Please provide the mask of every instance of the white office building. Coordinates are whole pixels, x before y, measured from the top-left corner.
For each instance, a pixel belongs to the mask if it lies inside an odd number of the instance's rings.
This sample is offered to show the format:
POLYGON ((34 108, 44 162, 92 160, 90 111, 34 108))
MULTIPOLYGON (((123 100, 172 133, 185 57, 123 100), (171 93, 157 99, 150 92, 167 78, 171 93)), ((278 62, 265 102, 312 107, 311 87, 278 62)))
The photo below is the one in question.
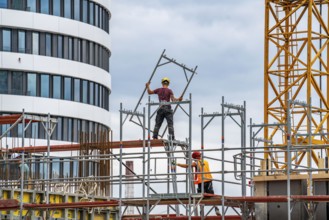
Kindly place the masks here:
MULTIPOLYGON (((110 0, 0 0, 0 114, 4 115, 21 113, 23 109, 26 113, 34 115, 45 116, 50 113, 51 117, 57 119, 58 123, 50 139, 65 142, 79 142, 79 133, 84 132, 97 133, 101 131, 108 131, 110 127, 109 97, 111 92, 111 76, 109 70, 109 60, 111 55, 109 21, 111 16, 109 8, 110 0)), ((29 138, 39 140, 45 139, 45 130, 40 123, 33 123, 27 130, 25 136, 29 138)), ((21 133, 20 125, 12 130, 7 137, 19 137, 21 133)), ((11 125, 2 125, 0 134, 11 125)))

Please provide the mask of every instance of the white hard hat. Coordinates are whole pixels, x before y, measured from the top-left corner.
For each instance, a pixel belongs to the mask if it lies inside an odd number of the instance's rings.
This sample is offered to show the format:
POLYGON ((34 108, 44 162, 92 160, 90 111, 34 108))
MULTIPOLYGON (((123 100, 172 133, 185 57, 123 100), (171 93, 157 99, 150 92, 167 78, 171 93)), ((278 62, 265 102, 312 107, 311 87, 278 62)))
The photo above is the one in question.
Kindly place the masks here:
POLYGON ((11 159, 13 159, 17 158, 21 156, 19 153, 14 153, 11 155, 11 159))

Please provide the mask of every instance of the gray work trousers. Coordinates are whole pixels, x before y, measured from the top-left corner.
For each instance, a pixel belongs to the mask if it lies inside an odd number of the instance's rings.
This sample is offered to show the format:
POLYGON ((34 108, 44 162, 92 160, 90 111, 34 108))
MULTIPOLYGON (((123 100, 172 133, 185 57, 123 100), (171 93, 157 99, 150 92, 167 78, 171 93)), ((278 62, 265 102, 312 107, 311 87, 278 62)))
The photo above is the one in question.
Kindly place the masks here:
POLYGON ((163 121, 165 117, 168 125, 169 134, 169 136, 170 134, 173 140, 175 139, 174 135, 173 120, 173 111, 169 105, 163 105, 158 109, 155 121, 156 124, 155 125, 153 133, 153 138, 156 139, 158 138, 158 133, 163 121))

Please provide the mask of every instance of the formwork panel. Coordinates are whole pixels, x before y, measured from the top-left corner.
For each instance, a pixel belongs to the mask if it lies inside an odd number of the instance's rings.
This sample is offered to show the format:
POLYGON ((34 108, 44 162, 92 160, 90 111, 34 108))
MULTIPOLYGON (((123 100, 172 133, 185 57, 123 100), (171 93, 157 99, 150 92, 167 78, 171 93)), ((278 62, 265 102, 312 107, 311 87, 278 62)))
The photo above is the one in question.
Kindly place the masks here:
MULTIPOLYGON (((268 208, 268 220, 270 220, 287 219, 288 213, 287 204, 286 202, 282 203, 283 202, 271 202, 267 204, 268 208)), ((268 191, 268 195, 270 196, 281 195, 287 195, 287 181, 269 181, 268 183, 267 181, 268 191)), ((291 195, 307 195, 307 184, 305 180, 292 180, 290 184, 291 184, 290 191, 291 189, 291 195)), ((293 207, 293 209, 291 213, 291 219, 294 220, 306 220, 308 216, 306 211, 303 205, 303 203, 297 203, 295 204, 291 204, 291 207, 293 207)))
MULTIPOLYGON (((328 181, 314 181, 314 195, 328 195, 328 191, 329 183, 328 181)), ((318 204, 315 215, 315 219, 328 219, 328 215, 329 203, 321 202, 322 203, 318 203, 318 204)))

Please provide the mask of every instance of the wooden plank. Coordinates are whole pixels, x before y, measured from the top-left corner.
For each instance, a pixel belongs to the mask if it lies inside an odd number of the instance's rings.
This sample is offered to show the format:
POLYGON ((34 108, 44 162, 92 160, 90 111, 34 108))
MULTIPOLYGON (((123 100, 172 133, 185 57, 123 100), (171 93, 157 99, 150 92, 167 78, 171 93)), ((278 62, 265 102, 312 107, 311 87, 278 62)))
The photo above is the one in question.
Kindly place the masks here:
POLYGON ((9 210, 18 209, 19 207, 19 202, 17 200, 13 199, 9 199, 7 200, 0 200, 0 210, 9 210))

